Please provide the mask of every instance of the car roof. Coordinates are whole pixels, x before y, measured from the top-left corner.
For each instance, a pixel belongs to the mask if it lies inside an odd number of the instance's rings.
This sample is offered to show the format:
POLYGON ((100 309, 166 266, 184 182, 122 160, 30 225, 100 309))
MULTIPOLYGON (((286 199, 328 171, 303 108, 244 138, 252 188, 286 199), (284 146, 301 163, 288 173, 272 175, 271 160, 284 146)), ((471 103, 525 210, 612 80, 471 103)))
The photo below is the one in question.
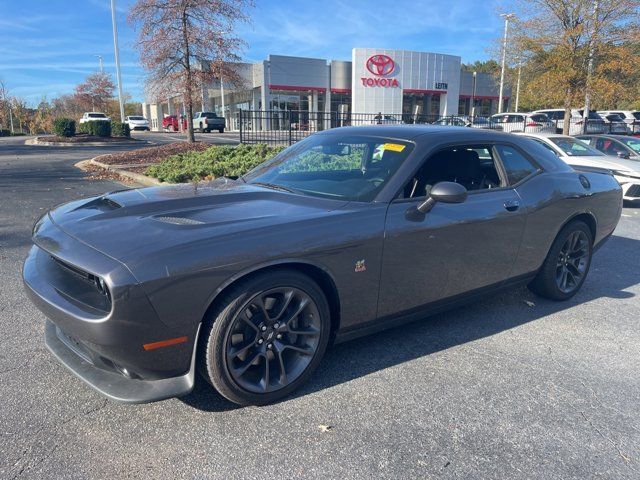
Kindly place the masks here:
POLYGON ((419 137, 429 135, 436 135, 450 137, 453 142, 464 133, 464 140, 477 141, 482 141, 501 140, 510 141, 514 138, 512 134, 492 130, 474 129, 466 127, 428 125, 421 124, 417 125, 394 125, 385 124, 381 125, 371 125, 340 127, 319 132, 315 135, 343 135, 366 136, 385 137, 408 141, 412 141, 419 137))

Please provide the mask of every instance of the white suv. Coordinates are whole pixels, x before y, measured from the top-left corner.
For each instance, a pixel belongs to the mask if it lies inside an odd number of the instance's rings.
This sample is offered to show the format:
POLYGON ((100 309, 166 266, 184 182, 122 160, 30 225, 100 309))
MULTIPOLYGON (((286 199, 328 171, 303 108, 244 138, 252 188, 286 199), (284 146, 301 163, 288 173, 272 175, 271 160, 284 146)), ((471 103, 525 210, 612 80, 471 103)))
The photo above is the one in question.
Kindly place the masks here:
MULTIPOLYGON (((594 111, 589 111, 586 133, 583 129, 584 125, 583 113, 584 109, 571 109, 571 114, 569 132, 570 135, 576 135, 585 133, 594 134, 600 134, 605 133, 606 129, 605 123, 601 117, 594 111)), ((545 113, 555 125, 556 129, 556 133, 562 133, 564 124, 565 109, 561 108, 556 109, 544 109, 535 111, 534 113, 545 113)))
POLYGON ((111 121, 111 118, 100 112, 85 112, 79 122, 80 124, 89 122, 94 121, 111 121))
POLYGON ((554 125, 546 115, 539 113, 502 113, 491 116, 490 121, 492 125, 490 128, 512 133, 520 132, 543 133, 554 133, 555 129, 554 125))
POLYGON ((602 116, 603 115, 612 115, 610 114, 618 115, 623 118, 625 123, 630 127, 631 133, 640 133, 640 111, 628 110, 608 110, 606 111, 598 111, 597 113, 602 116))

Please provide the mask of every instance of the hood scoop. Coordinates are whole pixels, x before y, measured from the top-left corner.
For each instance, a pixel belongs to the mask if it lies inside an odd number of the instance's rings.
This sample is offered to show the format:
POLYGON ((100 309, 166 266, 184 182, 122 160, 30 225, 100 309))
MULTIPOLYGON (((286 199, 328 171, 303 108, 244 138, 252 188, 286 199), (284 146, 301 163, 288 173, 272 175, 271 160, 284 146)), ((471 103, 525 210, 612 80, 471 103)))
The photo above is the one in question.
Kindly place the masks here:
POLYGON ((200 225, 206 223, 196 219, 186 217, 176 216, 155 216, 154 219, 161 222, 173 224, 178 225, 200 225))
POLYGON ((115 210, 122 208, 122 205, 115 201, 109 198, 102 196, 104 197, 99 197, 93 200, 74 209, 74 210, 89 209, 93 209, 97 210, 101 212, 107 212, 115 210))

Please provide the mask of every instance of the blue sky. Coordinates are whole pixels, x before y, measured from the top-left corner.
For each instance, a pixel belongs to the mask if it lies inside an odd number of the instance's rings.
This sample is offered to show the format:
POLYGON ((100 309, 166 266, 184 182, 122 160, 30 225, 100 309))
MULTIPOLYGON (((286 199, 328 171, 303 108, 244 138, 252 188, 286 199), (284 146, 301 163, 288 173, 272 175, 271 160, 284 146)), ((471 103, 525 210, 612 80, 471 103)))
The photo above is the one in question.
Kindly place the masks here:
MULTIPOLYGON (((461 56, 464 62, 487 59, 487 48, 501 33, 502 23, 497 10, 503 10, 507 0, 256 0, 256 7, 251 11, 252 23, 239 26, 239 34, 250 44, 243 55, 246 61, 259 61, 271 54, 307 56, 319 58, 350 60, 352 47, 392 48, 447 53, 461 56)), ((73 87, 98 68, 97 54, 103 56, 105 71, 115 74, 109 0, 0 0, 0 76, 12 95, 19 96, 36 105, 45 94, 48 99, 73 91, 73 87)), ((138 64, 138 53, 135 49, 136 32, 126 21, 127 10, 134 0, 117 0, 117 9, 123 88, 137 100, 142 100, 145 73, 138 64)))

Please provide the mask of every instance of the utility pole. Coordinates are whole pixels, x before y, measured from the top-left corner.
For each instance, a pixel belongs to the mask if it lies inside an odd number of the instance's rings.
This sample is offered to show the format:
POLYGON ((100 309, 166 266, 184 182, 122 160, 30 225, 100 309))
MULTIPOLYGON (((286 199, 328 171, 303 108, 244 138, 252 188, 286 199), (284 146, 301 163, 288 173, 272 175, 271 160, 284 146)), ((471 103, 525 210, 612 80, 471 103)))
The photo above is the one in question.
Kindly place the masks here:
POLYGON ((100 73, 104 73, 103 64, 103 57, 100 55, 93 55, 99 59, 100 73))
POLYGON ((111 7, 112 21, 113 35, 115 58, 117 81, 119 102, 121 122, 124 123, 125 119, 124 110, 121 75, 120 68, 119 55, 118 40, 116 19, 116 15, 115 0, 111 0, 111 7))
POLYGON ((498 112, 499 113, 503 113, 503 102, 504 80, 505 73, 506 53, 509 20, 515 19, 515 14, 510 13, 508 14, 500 14, 500 16, 504 18, 504 32, 502 50, 501 74, 500 78, 498 112))
POLYGON ((582 124, 583 133, 587 133, 587 126, 589 118, 591 87, 591 78, 593 74, 594 64, 594 57, 597 32, 598 10, 599 7, 598 0, 593 0, 593 13, 592 20, 591 37, 589 41, 589 53, 587 70, 587 74, 585 94, 585 104, 583 112, 583 126, 582 124))
POLYGON ((521 76, 522 62, 520 56, 518 59, 518 67, 517 84, 516 91, 515 106, 514 110, 517 114, 519 108, 519 104, 520 86, 521 76))

